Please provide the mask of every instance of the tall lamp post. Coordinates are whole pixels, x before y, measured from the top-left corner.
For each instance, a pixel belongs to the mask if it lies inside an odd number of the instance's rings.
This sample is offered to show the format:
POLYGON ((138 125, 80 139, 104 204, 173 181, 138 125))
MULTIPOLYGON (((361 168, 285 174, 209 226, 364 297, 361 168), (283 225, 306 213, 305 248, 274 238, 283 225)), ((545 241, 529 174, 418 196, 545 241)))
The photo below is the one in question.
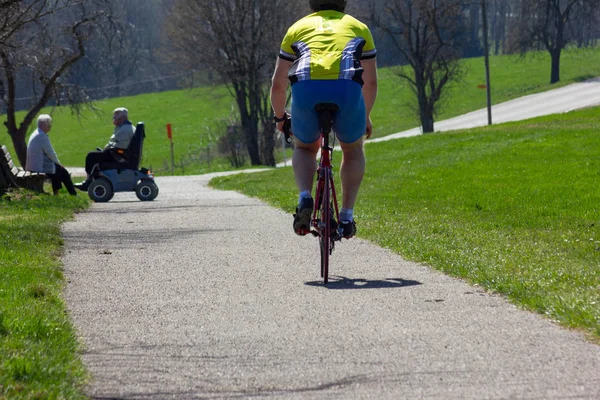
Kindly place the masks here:
POLYGON ((490 78, 489 54, 488 33, 488 21, 486 7, 486 0, 481 0, 481 7, 483 23, 483 35, 484 45, 485 59, 486 81, 487 102, 488 116, 488 125, 492 125, 491 87, 490 78))

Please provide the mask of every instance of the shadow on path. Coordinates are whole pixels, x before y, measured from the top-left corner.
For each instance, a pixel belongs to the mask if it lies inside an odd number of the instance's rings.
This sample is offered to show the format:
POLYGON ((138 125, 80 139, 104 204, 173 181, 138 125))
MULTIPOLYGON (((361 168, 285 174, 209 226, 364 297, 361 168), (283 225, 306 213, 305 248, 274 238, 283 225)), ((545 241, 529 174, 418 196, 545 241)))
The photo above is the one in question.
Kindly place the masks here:
POLYGON ((322 393, 333 390, 338 392, 341 388, 364 385, 374 380, 366 375, 354 375, 329 382, 325 382, 317 385, 311 386, 293 388, 259 387, 245 390, 241 389, 220 390, 214 389, 215 383, 206 388, 199 388, 186 391, 162 391, 151 393, 135 393, 121 394, 117 396, 108 395, 102 396, 91 396, 91 400, 130 400, 153 399, 179 398, 184 399, 246 399, 250 398, 279 397, 290 394, 299 394, 303 395, 322 393))
POLYGON ((407 287, 412 286, 421 285, 421 282, 399 278, 390 278, 383 280, 370 280, 358 278, 359 279, 352 279, 340 276, 330 276, 328 284, 324 285, 322 280, 307 282, 304 285, 324 287, 328 289, 370 289, 393 288, 407 287))
MULTIPOLYGON (((155 212, 162 213, 173 211, 174 212, 181 210, 205 209, 224 208, 263 208, 268 207, 268 205, 254 204, 218 204, 215 200, 215 204, 198 204, 178 206, 164 206, 160 205, 150 206, 146 204, 142 207, 136 209, 116 210, 110 208, 100 209, 96 209, 92 212, 96 214, 130 214, 155 212)), ((124 203, 126 202, 111 201, 111 204, 120 203, 124 203)), ((132 201, 131 203, 141 203, 137 202, 132 201)))
POLYGON ((134 224, 130 221, 126 221, 121 226, 113 229, 98 231, 91 230, 87 231, 81 230, 75 233, 69 232, 63 233, 63 237, 71 242, 71 250, 88 249, 94 249, 101 245, 117 249, 124 249, 131 248, 142 245, 148 246, 163 243, 179 242, 184 237, 195 237, 201 235, 212 235, 216 233, 231 232, 235 231, 231 229, 191 229, 177 228, 172 230, 158 229, 149 229, 145 228, 144 231, 139 231, 135 225, 128 225, 132 228, 126 229, 127 224, 134 224))

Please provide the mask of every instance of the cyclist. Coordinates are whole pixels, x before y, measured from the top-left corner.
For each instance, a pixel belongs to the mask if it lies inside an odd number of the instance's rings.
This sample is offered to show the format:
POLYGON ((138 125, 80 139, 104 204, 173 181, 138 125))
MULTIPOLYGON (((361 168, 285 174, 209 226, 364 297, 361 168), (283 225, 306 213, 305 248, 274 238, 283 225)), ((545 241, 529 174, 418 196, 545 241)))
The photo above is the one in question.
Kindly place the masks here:
POLYGON ((309 232, 314 202, 311 195, 316 168, 316 156, 320 146, 320 135, 317 114, 313 107, 319 103, 336 103, 339 107, 333 125, 343 153, 340 173, 342 185, 342 208, 340 212, 340 226, 343 238, 352 238, 356 233, 353 210, 365 170, 365 157, 363 147, 363 136, 370 137, 372 133, 371 113, 377 94, 377 77, 376 50, 371 33, 366 25, 344 12, 346 5, 346 0, 309 0, 313 13, 301 19, 290 27, 282 42, 272 82, 271 101, 277 128, 281 131, 287 115, 285 108, 288 79, 291 83, 292 97, 292 131, 295 138, 295 148, 292 159, 295 178, 300 193, 293 225, 294 231, 301 236, 309 232))

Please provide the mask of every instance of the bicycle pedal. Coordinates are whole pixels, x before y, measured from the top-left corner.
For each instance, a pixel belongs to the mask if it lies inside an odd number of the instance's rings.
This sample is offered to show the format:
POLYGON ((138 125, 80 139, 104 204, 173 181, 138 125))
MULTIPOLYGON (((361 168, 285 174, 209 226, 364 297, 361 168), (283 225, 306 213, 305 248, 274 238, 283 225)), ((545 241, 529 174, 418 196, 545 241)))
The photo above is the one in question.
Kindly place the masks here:
POLYGON ((310 231, 310 232, 314 237, 318 237, 319 235, 319 233, 317 231, 313 230, 310 231))

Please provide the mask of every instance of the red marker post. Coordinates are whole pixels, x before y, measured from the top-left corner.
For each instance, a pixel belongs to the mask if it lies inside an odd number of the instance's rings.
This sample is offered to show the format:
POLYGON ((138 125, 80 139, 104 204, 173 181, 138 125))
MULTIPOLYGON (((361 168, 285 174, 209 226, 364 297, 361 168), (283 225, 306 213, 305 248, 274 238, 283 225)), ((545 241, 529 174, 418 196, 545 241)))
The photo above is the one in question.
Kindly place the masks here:
POLYGON ((170 142, 171 152, 171 165, 172 175, 174 175, 174 146, 172 138, 172 126, 171 124, 167 124, 166 126, 167 130, 167 136, 170 142))

